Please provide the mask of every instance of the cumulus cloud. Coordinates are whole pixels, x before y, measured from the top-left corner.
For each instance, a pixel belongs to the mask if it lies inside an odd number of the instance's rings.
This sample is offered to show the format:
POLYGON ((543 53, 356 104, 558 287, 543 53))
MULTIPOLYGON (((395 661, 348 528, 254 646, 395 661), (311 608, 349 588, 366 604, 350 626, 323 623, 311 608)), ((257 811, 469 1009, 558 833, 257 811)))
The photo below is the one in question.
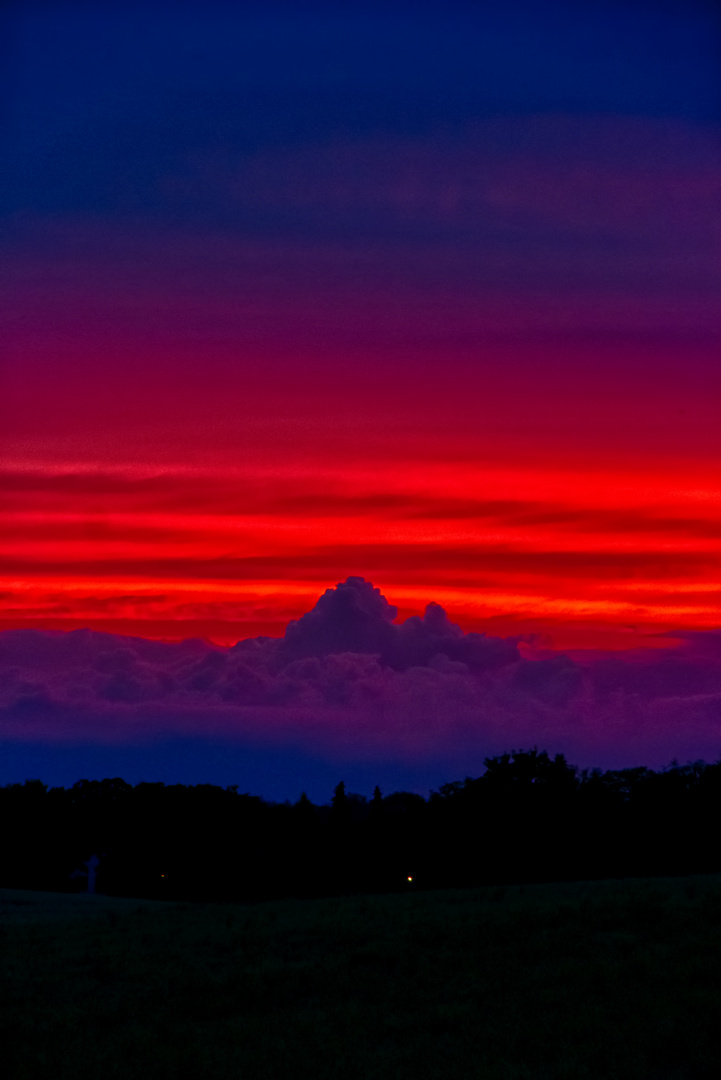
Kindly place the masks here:
POLYGON ((397 615, 397 608, 389 604, 380 591, 362 578, 351 577, 334 588, 326 590, 312 610, 300 618, 289 622, 282 645, 283 654, 289 656, 321 656, 346 652, 373 654, 385 654, 391 646, 397 629, 393 625, 393 620, 397 615))
POLYGON ((281 657, 326 656, 344 652, 377 655, 382 666, 398 671, 451 661, 461 665, 464 671, 478 671, 519 660, 516 639, 502 639, 474 633, 465 634, 459 627, 449 621, 443 608, 435 602, 427 605, 423 618, 413 617, 396 626, 397 609, 372 584, 359 577, 351 577, 332 589, 328 589, 309 613, 289 624, 279 650, 281 657))
POLYGON ((91 632, 7 631, 0 635, 0 737, 66 739, 81 730, 85 738, 135 740, 184 732, 206 737, 221 736, 271 745, 290 744, 357 759, 454 760, 534 743, 575 754, 587 763, 617 763, 626 754, 658 766, 674 756, 717 758, 721 750, 721 631, 679 634, 662 649, 611 653, 522 655, 519 639, 463 632, 437 603, 429 603, 423 616, 397 622, 397 610, 369 581, 353 576, 324 593, 310 612, 289 623, 283 638, 251 638, 226 649, 195 640, 172 644, 91 632))

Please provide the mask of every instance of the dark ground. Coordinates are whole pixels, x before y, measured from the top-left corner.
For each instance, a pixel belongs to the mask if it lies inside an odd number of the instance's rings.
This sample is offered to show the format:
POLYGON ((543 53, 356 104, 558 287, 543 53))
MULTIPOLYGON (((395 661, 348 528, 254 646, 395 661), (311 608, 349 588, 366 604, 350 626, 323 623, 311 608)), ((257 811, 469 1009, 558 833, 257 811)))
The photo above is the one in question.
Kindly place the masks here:
POLYGON ((0 894, 2 976, 0 1026, 4 1076, 9 1078, 217 1077, 261 1079, 482 1078, 486 1080, 617 1078, 665 1080, 718 1076, 718 1027, 721 1014, 721 876, 678 879, 631 880, 285 901, 248 905, 182 904, 3 890, 0 894))

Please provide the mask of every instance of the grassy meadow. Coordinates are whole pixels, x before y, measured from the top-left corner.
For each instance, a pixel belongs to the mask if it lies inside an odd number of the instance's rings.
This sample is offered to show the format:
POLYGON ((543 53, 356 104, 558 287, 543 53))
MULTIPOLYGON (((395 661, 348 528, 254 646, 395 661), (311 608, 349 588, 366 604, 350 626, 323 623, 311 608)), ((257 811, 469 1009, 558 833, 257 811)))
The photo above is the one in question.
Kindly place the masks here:
POLYGON ((497 1080, 616 1078, 665 1080, 719 1076, 721 1013, 721 876, 521 886, 232 905, 173 903, 0 890, 1 1009, 0 1057, 7 1080, 209 1077, 243 1080, 390 1080, 427 1078, 497 1080))

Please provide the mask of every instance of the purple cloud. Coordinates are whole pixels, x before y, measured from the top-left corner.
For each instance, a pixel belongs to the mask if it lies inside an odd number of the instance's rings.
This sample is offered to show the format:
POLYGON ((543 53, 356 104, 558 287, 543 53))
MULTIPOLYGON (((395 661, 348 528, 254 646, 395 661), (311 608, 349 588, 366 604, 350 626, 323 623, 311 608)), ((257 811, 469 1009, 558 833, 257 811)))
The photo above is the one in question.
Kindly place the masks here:
POLYGON ((436 603, 429 604, 423 616, 396 622, 396 609, 369 581, 353 576, 325 593, 310 612, 289 624, 284 637, 247 639, 226 650, 197 640, 171 644, 90 632, 7 631, 0 635, 0 738, 65 742, 80 738, 125 743, 183 735, 280 747, 294 746, 337 760, 451 761, 472 771, 486 754, 521 745, 541 745, 575 755, 581 764, 621 764, 635 759, 658 767, 674 757, 716 759, 721 751, 721 631, 682 633, 663 649, 613 653, 521 655, 518 639, 463 632, 436 603))
POLYGON ((283 656, 322 656, 346 652, 385 655, 391 647, 397 630, 392 623, 398 612, 372 584, 359 577, 349 577, 346 582, 338 584, 335 588, 326 590, 313 609, 298 620, 290 621, 281 648, 283 656))

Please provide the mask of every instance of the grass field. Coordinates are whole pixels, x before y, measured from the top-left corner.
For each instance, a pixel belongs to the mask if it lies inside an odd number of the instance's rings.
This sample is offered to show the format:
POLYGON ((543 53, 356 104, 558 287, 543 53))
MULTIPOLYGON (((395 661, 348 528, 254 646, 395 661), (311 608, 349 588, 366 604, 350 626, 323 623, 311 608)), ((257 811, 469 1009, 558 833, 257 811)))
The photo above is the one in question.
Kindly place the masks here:
POLYGON ((0 954, 2 958, 0 1058, 4 1078, 15 1078, 209 1077, 245 1080, 429 1078, 495 1080, 617 1078, 665 1080, 719 1076, 721 1013, 721 876, 530 886, 241 905, 192 905, 0 890, 0 954))

